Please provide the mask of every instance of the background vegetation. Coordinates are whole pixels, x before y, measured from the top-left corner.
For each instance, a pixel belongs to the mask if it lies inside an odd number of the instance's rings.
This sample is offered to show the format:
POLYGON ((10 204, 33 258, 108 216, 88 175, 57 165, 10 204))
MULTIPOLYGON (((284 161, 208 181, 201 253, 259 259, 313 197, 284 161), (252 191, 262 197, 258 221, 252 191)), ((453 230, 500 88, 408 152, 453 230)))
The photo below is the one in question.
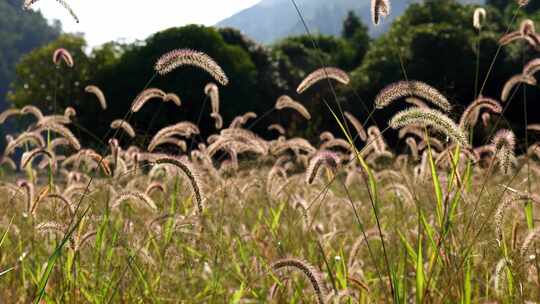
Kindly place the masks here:
MULTIPOLYGON (((5 109, 8 105, 5 98, 9 85, 15 78, 15 68, 21 57, 25 54, 36 48, 57 38, 60 34, 61 28, 59 22, 52 25, 47 23, 40 13, 32 12, 26 12, 21 10, 22 1, 18 0, 0 0, 0 111, 5 109)), ((4 126, 4 128, 0 128, 0 137, 4 138, 4 132, 8 127, 4 126)), ((4 141, 0 140, 0 147, 3 147, 4 141)))
MULTIPOLYGON (((109 43, 87 53, 84 39, 78 36, 64 35, 24 56, 17 65, 17 78, 12 84, 8 100, 17 108, 31 103, 52 111, 55 106, 60 110, 71 104, 81 109, 76 122, 78 135, 93 145, 105 134, 111 121, 121 116, 134 97, 134 92, 143 87, 153 73, 153 63, 163 53, 175 48, 194 48, 205 52, 224 65, 224 69, 233 81, 219 93, 224 101, 222 114, 226 124, 244 110, 254 111, 260 115, 273 108, 276 98, 282 94, 287 94, 304 104, 310 111, 320 114, 314 120, 306 122, 294 113, 280 117, 278 122, 288 126, 287 134, 305 136, 311 140, 322 130, 337 131, 331 115, 324 110, 322 100, 333 98, 322 85, 299 97, 295 92, 295 86, 310 72, 323 64, 339 67, 353 74, 353 84, 340 91, 343 107, 360 117, 368 117, 373 97, 385 85, 403 78, 421 80, 439 89, 456 104, 467 105, 483 85, 474 76, 480 71, 479 79, 483 79, 498 48, 497 41, 500 33, 505 31, 515 9, 513 1, 489 1, 487 19, 480 33, 473 28, 471 16, 476 6, 460 4, 452 0, 427 0, 422 3, 413 4, 390 27, 388 31, 374 40, 369 37, 366 26, 351 12, 344 23, 341 37, 316 35, 312 36, 304 35, 286 38, 270 46, 259 45, 232 28, 221 29, 192 25, 169 29, 155 34, 144 41, 130 44, 109 43), (56 71, 49 56, 57 47, 64 47, 73 53, 78 68, 56 71), (85 94, 84 87, 91 83, 103 89, 111 108, 104 114, 96 115, 99 108, 92 95, 85 94), (51 106, 51 88, 60 80, 58 105, 51 106), (88 134, 87 129, 92 129, 93 135, 88 134)), ((177 94, 183 101, 182 110, 175 110, 173 105, 150 104, 134 121, 134 127, 152 134, 162 126, 186 119, 195 120, 201 112, 209 112, 209 103, 203 91, 192 88, 203 88, 211 79, 202 72, 188 69, 166 78, 156 77, 151 85, 177 94)), ((497 98, 504 83, 508 78, 517 73, 522 62, 533 57, 533 52, 523 46, 513 45, 500 51, 492 75, 483 90, 483 95, 497 98)), ((522 109, 517 105, 508 110, 508 124, 515 125, 518 136, 525 133, 521 125, 522 109)), ((525 11, 519 11, 520 18, 540 19, 537 8, 534 4, 525 11)), ((210 115, 202 115, 200 123, 203 135, 213 130, 210 115)), ((534 107, 528 111, 529 122, 534 122, 539 113, 534 107)), ((372 117, 376 121, 382 121, 388 118, 384 111, 372 117)), ((531 89, 526 92, 536 97, 537 90, 531 89)), ((273 122, 269 119, 261 121, 261 126, 273 122)), ((266 130, 254 128, 262 135, 266 130)))
MULTIPOLYGON (((513 2, 491 1, 481 32, 472 28, 473 7, 448 0, 427 1, 409 6, 384 35, 370 39, 365 26, 351 13, 344 22, 341 37, 295 35, 264 48, 233 30, 191 25, 162 31, 141 42, 127 44, 109 43, 89 51, 82 36, 63 34, 19 60, 8 97, 13 107, 38 106, 47 116, 34 107, 8 117, 19 127, 6 138, 10 143, 0 159, 0 250, 0 299, 19 303, 264 303, 313 303, 319 297, 319 303, 530 303, 540 297, 539 218, 540 190, 539 143, 520 136, 526 126, 531 134, 540 130, 540 125, 531 125, 538 115, 535 86, 521 86, 513 103, 492 101, 488 111, 497 113, 488 125, 472 131, 465 124, 484 125, 473 118, 481 113, 478 103, 470 103, 478 94, 498 98, 503 84, 535 56, 530 47, 517 42, 499 49, 497 39, 527 17, 538 20, 537 8, 517 9, 513 2), (402 118, 405 145, 392 143, 392 134, 380 126, 396 125, 386 119, 400 107, 395 105, 372 112, 374 95, 387 85, 401 79, 420 79, 442 91, 454 107, 447 116, 430 108, 414 109, 414 117, 402 118), (202 88, 213 79, 199 70, 184 66, 165 76, 154 75, 153 65, 158 56, 175 48, 193 48, 208 53, 224 68, 232 83, 220 88, 221 110, 226 126, 217 130, 208 118, 209 102, 202 88), (176 149, 169 155, 148 152, 145 145, 158 128, 184 120, 191 121, 203 130, 194 143, 204 143, 182 153, 176 149), (104 136, 112 119, 122 118, 141 89, 150 85, 181 96, 182 107, 152 101, 128 120, 137 129, 133 141, 122 140, 125 129, 104 136), (324 65, 339 66, 352 74, 352 85, 338 86, 337 97, 321 81, 299 96, 294 90, 306 74, 324 65), (331 114, 335 102, 367 122, 353 125, 357 131, 365 127, 368 135, 360 152, 338 117, 331 114), (306 106, 313 117, 308 123, 291 109, 273 112, 275 99, 286 93, 306 106), (249 125, 226 128, 234 116, 253 110, 264 119, 251 131, 249 125), (50 55, 60 47, 68 49, 75 59, 75 67, 53 66, 50 55), (108 110, 101 110, 95 96, 83 91, 90 84, 99 86, 107 96, 108 110), (285 136, 270 134, 262 127, 276 121, 288 128, 285 136), (277 269, 282 264, 304 265, 300 271, 277 269), (69 106, 77 110, 76 116, 59 115, 69 106), (25 151, 19 165, 11 154, 25 151), (514 153, 516 140, 527 153, 514 153), (477 136, 471 145, 465 137, 477 136), (466 105, 470 115, 460 115, 466 105), (464 119, 459 127, 452 122, 464 119)), ((427 100, 444 102, 444 96, 422 96, 427 100)), ((190 126, 176 129, 184 137, 190 126)), ((180 140, 173 136, 161 139, 180 140)))

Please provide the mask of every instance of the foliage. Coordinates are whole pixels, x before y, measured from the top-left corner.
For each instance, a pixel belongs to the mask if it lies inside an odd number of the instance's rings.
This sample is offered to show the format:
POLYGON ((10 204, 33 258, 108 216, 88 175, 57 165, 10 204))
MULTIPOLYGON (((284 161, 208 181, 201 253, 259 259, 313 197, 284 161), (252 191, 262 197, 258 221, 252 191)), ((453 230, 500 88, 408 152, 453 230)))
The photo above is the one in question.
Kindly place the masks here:
MULTIPOLYGON (((507 27, 499 11, 491 7, 487 7, 487 16, 480 33, 472 27, 472 17, 475 6, 458 4, 454 1, 427 1, 423 4, 412 4, 403 15, 391 25, 389 31, 374 41, 371 45, 361 65, 352 72, 353 84, 349 94, 349 106, 356 112, 365 111, 365 107, 371 108, 371 100, 384 86, 399 80, 406 79, 423 81, 439 89, 459 110, 472 101, 482 88, 483 96, 500 97, 500 89, 509 78, 519 72, 523 62, 523 53, 533 55, 533 50, 528 46, 520 43, 500 49, 497 42, 501 34, 505 32, 507 27), (495 57, 494 68, 490 71, 491 64, 495 57), (489 70, 489 79, 483 84, 489 70)), ((523 114, 517 106, 518 113, 512 112, 508 117, 510 121, 520 125, 519 115, 523 114)), ((376 121, 385 121, 392 110, 375 115, 376 121)), ((517 29, 518 24, 514 23, 512 30, 517 29)))
MULTIPOLYGON (((506 30, 516 6, 512 0, 502 11, 494 7, 487 6, 487 17, 480 32, 472 27, 473 5, 462 5, 452 0, 413 3, 391 26, 388 32, 373 40, 369 38, 366 27, 352 11, 343 22, 342 38, 314 34, 286 38, 269 47, 262 46, 245 37, 237 30, 226 28, 217 30, 194 25, 158 32, 144 42, 125 45, 110 45, 88 56, 77 50, 78 64, 86 67, 78 71, 79 87, 69 82, 70 72, 63 79, 63 89, 69 92, 58 103, 64 107, 73 102, 81 109, 80 123, 100 138, 105 134, 111 121, 123 117, 125 108, 150 79, 154 62, 161 54, 175 48, 193 48, 210 54, 218 63, 225 62, 224 70, 233 81, 230 86, 219 88, 225 125, 244 110, 254 111, 260 115, 271 111, 277 97, 286 94, 301 102, 312 112, 327 113, 325 103, 334 101, 336 97, 327 85, 321 84, 301 95, 296 95, 295 88, 307 74, 323 65, 339 67, 352 73, 352 85, 347 88, 338 87, 339 103, 360 117, 367 117, 371 111, 373 98, 385 85, 406 78, 424 81, 442 91, 459 109, 472 100, 481 88, 483 95, 498 98, 499 89, 509 77, 519 72, 518 66, 525 60, 534 58, 534 50, 524 44, 516 43, 499 50, 497 40, 506 30), (97 84, 112 104, 108 112, 97 117, 98 109, 93 96, 83 93, 82 88, 88 84, 97 84), (488 81, 482 82, 490 70, 488 81)), ((145 133, 155 131, 157 127, 183 120, 199 121, 204 134, 213 129, 213 121, 208 114, 208 101, 203 91, 192 90, 211 80, 208 76, 198 72, 187 83, 185 75, 193 70, 188 68, 175 71, 172 76, 154 78, 148 85, 176 93, 185 102, 180 109, 168 104, 150 103, 133 118, 135 128, 145 133)), ((309 123, 295 113, 283 111, 278 119, 265 118, 254 127, 265 134, 260 126, 272 121, 290 126, 286 132, 314 139, 318 130, 337 130, 331 115, 317 115, 309 123)), ((21 64, 20 73, 11 100, 19 106, 33 102, 45 102, 49 94, 32 84, 32 97, 22 95, 21 85, 31 82, 23 72, 34 66, 51 66, 47 53, 51 54, 53 47, 48 47, 38 51, 21 64)), ((514 106, 509 109, 509 123, 516 125, 518 137, 523 130, 518 117, 522 114, 521 108, 514 106)), ((517 29, 519 22, 526 16, 540 21, 536 11, 524 16, 520 11, 510 30, 517 29)), ((378 122, 388 119, 387 112, 376 113, 373 119, 378 122)), ((44 69, 43 80, 50 83, 55 79, 47 76, 49 69, 44 69)), ((474 135, 481 137, 485 135, 481 130, 474 135)), ((63 46, 61 39, 55 46, 63 46)))
MULTIPOLYGON (((355 51, 356 54, 352 60, 353 68, 363 61, 362 60, 369 47, 370 39, 367 26, 363 24, 358 16, 354 12, 350 11, 344 21, 343 26, 342 37, 347 40, 355 51)), ((349 69, 351 68, 345 67, 343 67, 349 69)))
MULTIPOLYGON (((25 11, 21 10, 23 0, 0 0, 0 110, 6 109, 7 105, 5 101, 5 96, 8 90, 10 82, 13 81, 15 73, 15 66, 22 55, 58 37, 60 30, 60 23, 55 23, 50 26, 39 12, 25 11)), ((0 128, 0 138, 3 138, 2 133, 5 128, 0 128)), ((0 140, 0 148, 4 141, 0 140)))
MULTIPOLYGON (((37 105, 49 116, 43 116, 37 108, 28 108, 32 114, 12 110, 2 113, 2 119, 32 121, 8 136, 9 145, 0 158, 0 204, 5 210, 0 219, 1 299, 38 303, 226 303, 388 303, 524 303, 540 298, 538 251, 540 232, 535 215, 540 205, 540 163, 539 142, 530 142, 495 123, 492 127, 498 133, 479 145, 469 138, 484 121, 485 110, 505 121, 510 100, 503 104, 483 96, 484 104, 466 101, 483 94, 495 96, 508 76, 520 72, 533 52, 522 42, 500 49, 496 40, 505 29, 508 7, 501 13, 491 7, 481 33, 471 29, 472 6, 460 6, 450 0, 426 0, 424 4, 415 4, 392 27, 388 33, 373 43, 362 63, 354 63, 359 53, 353 46, 354 37, 365 30, 350 17, 343 38, 302 36, 285 39, 268 51, 229 29, 218 30, 194 25, 159 32, 141 43, 122 45, 111 43, 85 54, 83 38, 69 34, 27 55, 18 66, 11 99, 16 106, 37 105), (215 102, 219 88, 226 123, 237 113, 250 118, 275 104, 266 94, 287 94, 276 107, 311 111, 312 121, 299 120, 295 112, 269 112, 287 129, 279 138, 266 140, 261 132, 239 124, 215 130, 208 117, 208 93, 215 102), (159 77, 152 66, 162 54, 176 48, 191 48, 210 54, 223 68, 231 80, 230 87, 206 86, 213 78, 200 70, 184 66, 159 77), (355 99, 377 93, 375 114, 395 113, 392 119, 377 126, 370 119, 363 123, 346 116, 365 143, 356 142, 334 102, 350 107, 371 106, 355 99), (295 94, 295 83, 311 70, 330 71, 342 85, 349 81, 340 69, 318 69, 323 65, 356 66, 352 87, 317 82, 301 95, 295 94), (135 95, 152 86, 181 96, 183 105, 151 101, 139 112, 125 116, 135 95), (200 127, 203 131, 188 151, 170 150, 170 155, 145 150, 149 135, 177 145, 200 127), (109 132, 109 121, 122 117, 138 129, 131 141, 109 132), (75 68, 52 65, 51 54, 60 47, 68 49, 75 58, 75 68), (87 84, 98 85, 105 93, 109 107, 101 111, 94 95, 83 92, 87 84), (392 111, 407 94, 417 96, 416 107, 403 112, 392 111), (390 143, 387 128, 399 128, 407 147, 390 143), (76 107, 78 115, 57 115, 67 105, 76 107), (439 105, 445 112, 429 108, 429 101, 439 105), (18 163, 12 152, 25 152, 18 163), (82 150, 76 139, 87 139, 82 150), (410 80, 385 86, 398 79, 410 80), (460 119, 461 106, 468 106, 460 119), (325 132, 332 126, 340 132, 325 132), (525 152, 515 151, 519 143, 525 152)), ((526 120, 519 125, 532 131, 540 131, 540 124, 530 125, 526 120)), ((528 94, 521 94, 523 107, 530 99, 528 94)), ((321 72, 310 78, 320 80, 321 72)))
MULTIPOLYGON (((181 99, 183 105, 179 108, 172 104, 150 103, 133 117, 135 128, 145 133, 154 133, 158 128, 184 120, 197 121, 201 112, 200 128, 206 132, 213 129, 213 122, 209 115, 209 101, 206 97, 203 89, 196 90, 192 88, 202 88, 213 79, 204 72, 188 67, 178 69, 164 77, 156 75, 153 69, 156 60, 163 54, 174 49, 183 48, 189 48, 204 52, 213 58, 221 66, 231 81, 227 87, 220 87, 220 97, 222 101, 222 115, 226 125, 242 109, 247 109, 258 112, 265 110, 260 102, 256 102, 258 98, 262 98, 258 91, 256 84, 258 72, 249 54, 241 46, 227 43, 215 29, 201 26, 191 25, 180 28, 172 28, 158 33, 148 38, 142 45, 134 45, 127 49, 115 65, 99 74, 94 81, 101 88, 109 100, 111 107, 105 116, 100 118, 101 123, 105 126, 97 132, 101 137, 108 128, 108 124, 114 119, 121 118, 126 114, 126 110, 136 96, 146 85, 159 88, 169 93, 176 93, 181 99)), ((93 120, 88 120, 87 125, 93 124, 93 120)))
POLYGON ((40 13, 23 11, 21 8, 23 0, 1 0, 0 3, 0 110, 2 107, 4 96, 14 73, 15 65, 18 61, 21 55, 57 37, 61 28, 58 22, 50 27, 40 13))
POLYGON ((90 77, 94 76, 89 73, 90 62, 88 56, 83 52, 86 45, 85 39, 79 36, 63 35, 56 40, 25 55, 17 66, 17 79, 12 85, 12 91, 7 96, 13 103, 16 107, 21 108, 26 105, 35 105, 42 109, 47 113, 56 113, 63 110, 67 106, 71 106, 80 104, 81 90, 81 85, 88 82, 90 77), (52 55, 57 48, 64 48, 69 51, 73 58, 75 63, 74 67, 70 68, 62 62, 60 65, 53 64, 52 55))

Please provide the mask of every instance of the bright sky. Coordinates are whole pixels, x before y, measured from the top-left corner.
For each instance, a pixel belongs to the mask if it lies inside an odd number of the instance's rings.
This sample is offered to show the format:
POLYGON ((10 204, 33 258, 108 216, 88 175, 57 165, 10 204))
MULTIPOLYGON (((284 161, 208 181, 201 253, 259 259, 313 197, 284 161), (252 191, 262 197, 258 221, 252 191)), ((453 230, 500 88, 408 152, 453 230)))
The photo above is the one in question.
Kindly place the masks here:
POLYGON ((41 0, 33 5, 33 9, 40 10, 47 19, 52 20, 57 19, 62 22, 64 31, 71 32, 83 32, 90 46, 95 46, 113 40, 124 38, 130 41, 137 39, 143 39, 155 32, 172 27, 194 23, 199 24, 212 25, 225 18, 241 10, 257 3, 260 0, 66 0, 80 19, 80 23, 76 23, 67 11, 55 0, 41 0))

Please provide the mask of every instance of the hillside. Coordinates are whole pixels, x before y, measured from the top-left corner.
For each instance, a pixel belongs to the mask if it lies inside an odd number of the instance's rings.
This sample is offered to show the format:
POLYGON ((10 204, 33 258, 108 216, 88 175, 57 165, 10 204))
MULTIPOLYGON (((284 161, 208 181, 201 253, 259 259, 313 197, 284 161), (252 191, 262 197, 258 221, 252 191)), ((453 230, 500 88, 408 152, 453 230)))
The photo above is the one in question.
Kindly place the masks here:
MULTIPOLYGON (((270 43, 287 36, 306 33, 290 0, 264 0, 259 3, 219 22, 216 26, 223 27, 232 27, 241 30, 244 34, 261 43, 270 43)), ((376 36, 387 29, 392 20, 403 13, 409 4, 419 0, 409 0, 393 1, 392 6, 392 14, 379 26, 375 26, 371 23, 370 10, 370 0, 296 0, 298 6, 310 29, 314 32, 331 35, 340 35, 342 22, 348 11, 352 10, 369 26, 371 35, 376 36)), ((464 0, 461 2, 481 2, 481 0, 464 0)))

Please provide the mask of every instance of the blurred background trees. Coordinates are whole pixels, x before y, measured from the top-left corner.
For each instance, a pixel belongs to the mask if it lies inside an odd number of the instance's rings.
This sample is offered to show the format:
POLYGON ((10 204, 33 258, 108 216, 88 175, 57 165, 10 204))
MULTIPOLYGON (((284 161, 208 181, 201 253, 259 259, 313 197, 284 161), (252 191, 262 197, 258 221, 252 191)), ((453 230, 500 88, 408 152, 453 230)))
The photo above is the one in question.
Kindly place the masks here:
MULTIPOLYGON (((109 43, 89 52, 82 36, 62 35, 55 40, 27 54, 18 62, 15 79, 8 97, 13 106, 21 107, 27 104, 34 104, 47 111, 61 112, 67 106, 74 106, 78 113, 74 129, 88 143, 95 144, 108 132, 110 121, 123 117, 137 94, 146 87, 154 87, 177 94, 182 100, 182 107, 152 101, 129 120, 139 133, 149 136, 165 126, 185 119, 199 124, 205 136, 215 131, 208 99, 204 93, 204 86, 213 79, 196 68, 178 69, 164 77, 154 74, 153 66, 158 57, 175 48, 191 48, 206 52, 220 64, 231 80, 228 86, 220 87, 221 109, 226 127, 236 115, 251 111, 261 115, 271 110, 280 95, 286 94, 305 105, 314 117, 308 122, 293 111, 282 111, 266 116, 254 129, 265 136, 266 125, 277 121, 286 127, 289 136, 301 135, 315 140, 315 135, 325 130, 337 131, 335 122, 323 103, 335 104, 336 99, 326 83, 319 84, 301 95, 296 95, 296 87, 307 74, 323 65, 339 67, 351 73, 352 83, 348 86, 338 86, 337 102, 363 120, 368 117, 374 97, 384 86, 398 80, 407 79, 421 80, 439 89, 453 102, 458 113, 482 90, 483 95, 499 99, 502 85, 513 75, 520 72, 524 62, 535 57, 535 52, 525 44, 517 43, 499 50, 497 40, 505 31, 515 9, 514 1, 488 0, 487 17, 480 32, 472 27, 472 16, 476 5, 464 5, 452 0, 427 0, 411 5, 390 27, 388 31, 375 39, 368 35, 368 27, 351 11, 344 20, 341 36, 303 35, 285 38, 269 46, 263 46, 243 36, 239 31, 228 28, 221 29, 192 25, 169 29, 155 34, 144 41, 128 44, 109 43), (75 66, 72 70, 64 66, 57 68, 51 62, 52 54, 57 47, 64 47, 72 53, 75 59, 75 66), (94 96, 84 92, 84 87, 91 84, 99 86, 107 98, 109 109, 102 111, 94 96), (483 81, 496 54, 496 62, 484 87, 483 81)), ((540 20, 533 0, 525 12, 520 12, 510 30, 516 30, 524 17, 540 20)), ((523 109, 516 102, 508 113, 508 123, 517 122, 522 127, 523 109)), ((382 126, 384 121, 401 106, 377 112, 372 121, 382 126)), ((540 112, 532 103, 529 109, 530 123, 540 112)), ((527 89, 528 100, 534 100, 536 88, 527 89)), ((141 136, 139 144, 145 145, 149 139, 141 136)))
MULTIPOLYGON (((21 11, 22 0, 0 0, 0 111, 3 111, 8 105, 5 98, 9 85, 15 78, 15 67, 22 55, 44 44, 57 38, 62 30, 59 23, 49 25, 40 13, 21 11)), ((5 132, 9 125, 4 125, 0 130, 0 138, 3 139, 5 132)), ((0 148, 3 148, 3 140, 0 140, 0 148)))

